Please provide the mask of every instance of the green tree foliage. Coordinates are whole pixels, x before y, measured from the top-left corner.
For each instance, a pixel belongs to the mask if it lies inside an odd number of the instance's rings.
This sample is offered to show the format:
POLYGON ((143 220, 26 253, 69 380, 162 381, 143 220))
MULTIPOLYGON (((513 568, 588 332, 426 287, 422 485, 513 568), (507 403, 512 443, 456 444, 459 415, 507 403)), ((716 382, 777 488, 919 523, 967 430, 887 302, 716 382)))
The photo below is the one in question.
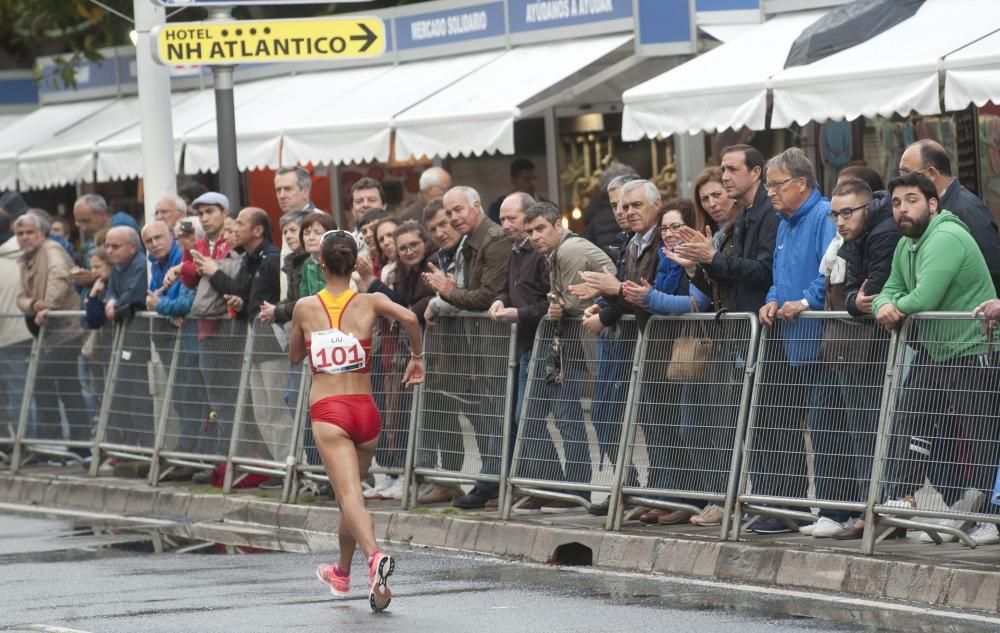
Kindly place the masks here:
MULTIPOLYGON (((128 42, 128 33, 131 29, 130 23, 88 0, 0 0, 0 68, 31 68, 36 57, 50 55, 55 57, 59 71, 53 79, 69 86, 75 85, 73 66, 82 60, 100 60, 99 48, 128 42)), ((131 15, 131 0, 101 0, 103 4, 126 15, 131 15)))
MULTIPOLYGON (((98 3, 91 0, 0 0, 0 69, 33 68, 35 59, 41 56, 54 56, 58 71, 52 78, 53 83, 76 87, 74 66, 83 61, 99 61, 103 58, 98 49, 130 44, 129 33, 132 29, 133 0, 102 0, 98 3)), ((271 6, 238 7, 234 12, 234 19, 274 19, 328 15, 336 13, 361 12, 423 2, 428 0, 371 0, 367 2, 338 2, 314 4, 284 4, 277 0, 271 6)), ((170 11, 168 21, 196 21, 206 18, 205 10, 196 7, 170 11)))

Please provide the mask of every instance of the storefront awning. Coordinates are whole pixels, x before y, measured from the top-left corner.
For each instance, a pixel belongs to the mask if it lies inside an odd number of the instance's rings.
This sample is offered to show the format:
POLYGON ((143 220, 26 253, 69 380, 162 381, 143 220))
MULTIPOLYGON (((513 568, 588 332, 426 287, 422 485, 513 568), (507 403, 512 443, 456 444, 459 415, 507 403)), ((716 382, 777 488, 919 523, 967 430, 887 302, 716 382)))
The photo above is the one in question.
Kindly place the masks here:
POLYGON ((788 68, 770 79, 773 97, 772 128, 783 128, 795 123, 804 124, 810 121, 852 120, 860 116, 922 114, 936 114, 940 112, 938 73, 941 59, 1000 28, 1000 3, 995 0, 927 0, 914 16, 860 44, 808 65, 788 68))
POLYGON ((776 17, 708 52, 626 91, 623 95, 624 108, 622 130, 623 140, 634 141, 646 137, 666 136, 677 133, 693 133, 748 127, 755 130, 764 129, 767 109, 766 80, 782 69, 791 45, 804 29, 822 16, 824 12, 807 12, 776 17))
MULTIPOLYGON (((251 82, 262 89, 258 97, 238 103, 235 111, 238 167, 242 170, 280 167, 281 134, 283 126, 294 123, 311 112, 314 117, 334 105, 346 100, 358 108, 366 107, 364 94, 359 91, 360 87, 386 73, 392 66, 376 66, 341 70, 334 73, 308 73, 251 82)), ((183 135, 185 172, 190 173, 218 170, 218 155, 215 116, 210 120, 183 135)))
POLYGON ((518 47, 507 51, 495 59, 394 118, 396 158, 422 157, 466 156, 497 152, 514 154, 514 122, 521 114, 520 107, 536 96, 583 69, 631 40, 630 34, 518 47))
MULTIPOLYGON (((137 124, 97 143, 97 177, 99 181, 115 180, 140 177, 142 173, 142 145, 141 126, 137 124)), ((179 169, 184 134, 203 125, 215 126, 215 109, 214 92, 211 88, 199 91, 177 93, 172 96, 172 125, 174 141, 174 165, 179 169)), ((237 83, 234 88, 234 102, 241 105, 262 95, 270 87, 267 81, 237 83)))
POLYGON ((56 135, 73 127, 76 123, 110 105, 112 100, 107 99, 91 101, 59 104, 41 107, 3 129, 3 141, 0 145, 0 189, 15 189, 17 181, 17 153, 50 139, 56 135))
POLYGON ((361 87, 351 98, 338 100, 321 109, 314 108, 284 122, 282 162, 288 164, 312 162, 316 163, 343 164, 373 160, 385 162, 390 158, 391 134, 390 124, 393 117, 500 56, 500 50, 410 63, 394 66, 374 80, 361 87))
POLYGON ((34 145, 16 156, 21 189, 37 189, 93 180, 95 150, 98 142, 139 122, 140 110, 137 96, 112 100, 103 108, 43 142, 34 145))
POLYGON ((997 31, 946 57, 943 64, 945 71, 945 85, 944 96, 946 111, 957 111, 965 108, 971 103, 982 107, 988 100, 1000 104, 1000 31, 997 31))

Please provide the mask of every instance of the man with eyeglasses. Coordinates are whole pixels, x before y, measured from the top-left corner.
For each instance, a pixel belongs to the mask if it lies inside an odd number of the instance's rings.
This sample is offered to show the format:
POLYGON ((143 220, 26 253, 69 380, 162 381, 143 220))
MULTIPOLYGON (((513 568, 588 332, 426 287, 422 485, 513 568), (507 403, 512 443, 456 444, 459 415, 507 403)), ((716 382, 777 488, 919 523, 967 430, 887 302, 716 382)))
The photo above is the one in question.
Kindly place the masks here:
MULTIPOLYGON (((767 165, 766 187, 774 208, 782 217, 777 234, 772 270, 773 282, 759 315, 761 323, 772 328, 767 337, 776 342, 765 349, 765 380, 760 387, 757 441, 749 456, 753 492, 762 496, 806 498, 807 488, 806 451, 801 426, 809 405, 810 383, 816 380, 823 323, 817 320, 796 321, 797 317, 806 310, 823 310, 825 297, 825 277, 817 271, 836 230, 829 216, 830 204, 817 187, 813 165, 801 148, 791 148, 770 159, 767 165)), ((753 525, 753 531, 766 534, 791 531, 790 524, 775 517, 766 517, 753 525)), ((816 454, 823 454, 822 441, 827 438, 812 436, 816 454)), ((817 496, 825 499, 823 486, 828 483, 817 478, 817 496)))
MULTIPOLYGON (((864 502, 867 497, 878 421, 879 404, 888 350, 887 339, 875 330, 876 326, 871 319, 826 320, 821 356, 826 366, 823 375, 829 380, 814 391, 815 405, 809 428, 825 441, 829 439, 836 450, 814 455, 817 480, 824 478, 832 484, 824 488, 835 495, 835 501, 864 502)), ((839 181, 832 193, 830 215, 842 240, 833 256, 839 256, 847 266, 843 282, 827 284, 826 310, 846 310, 854 317, 870 316, 872 302, 881 290, 890 273, 894 249, 901 236, 892 214, 886 191, 873 192, 865 181, 847 178, 839 181)), ((851 540, 863 538, 864 522, 857 514, 821 517, 811 529, 813 537, 851 540)))
POLYGON ((952 174, 951 160, 943 147, 938 143, 927 138, 911 144, 900 157, 899 174, 920 173, 932 182, 938 195, 940 208, 948 210, 966 225, 983 255, 995 287, 1000 293, 1000 238, 997 225, 992 215, 980 198, 963 186, 952 174))

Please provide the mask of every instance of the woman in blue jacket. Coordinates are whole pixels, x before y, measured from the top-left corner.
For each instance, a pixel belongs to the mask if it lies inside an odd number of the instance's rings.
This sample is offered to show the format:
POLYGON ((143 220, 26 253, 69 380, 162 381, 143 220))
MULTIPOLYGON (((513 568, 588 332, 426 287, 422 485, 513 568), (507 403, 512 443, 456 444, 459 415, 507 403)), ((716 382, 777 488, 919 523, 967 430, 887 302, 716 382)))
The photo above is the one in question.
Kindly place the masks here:
MULTIPOLYGON (((650 465, 646 487, 652 490, 684 490, 701 491, 705 488, 701 478, 702 469, 711 468, 713 461, 707 435, 697 431, 708 428, 708 386, 665 379, 673 339, 687 333, 690 327, 688 322, 677 321, 664 328, 647 328, 647 334, 655 337, 657 332, 668 333, 663 339, 651 341, 645 379, 640 390, 639 420, 643 427, 650 465)), ((673 315, 709 310, 711 298, 690 283, 685 267, 693 268, 693 264, 673 255, 673 251, 680 243, 679 230, 685 226, 694 226, 694 203, 687 199, 676 198, 665 202, 661 209, 658 224, 663 246, 660 253, 655 285, 624 282, 623 293, 626 301, 643 307, 654 315, 673 315)), ((669 510, 653 509, 640 515, 640 521, 667 525, 687 523, 695 513, 687 509, 669 510)), ((663 500, 698 508, 705 507, 702 500, 662 496, 663 500)))

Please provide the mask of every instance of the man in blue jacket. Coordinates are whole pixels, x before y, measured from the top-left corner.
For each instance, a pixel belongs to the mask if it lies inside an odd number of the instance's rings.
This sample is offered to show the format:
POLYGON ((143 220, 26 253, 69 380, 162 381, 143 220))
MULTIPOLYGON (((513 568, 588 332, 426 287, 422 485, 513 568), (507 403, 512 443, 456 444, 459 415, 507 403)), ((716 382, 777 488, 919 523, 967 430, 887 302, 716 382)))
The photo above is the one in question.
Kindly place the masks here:
MULTIPOLYGON (((768 337, 783 343, 768 345, 761 360, 761 385, 750 460, 752 487, 754 495, 806 498, 808 483, 804 440, 801 430, 802 417, 808 412, 810 383, 816 381, 822 365, 819 361, 819 349, 822 337, 822 322, 818 320, 796 321, 797 317, 806 310, 823 310, 825 294, 825 279, 819 272, 819 264, 836 231, 829 215, 832 206, 817 188, 813 165, 801 149, 791 148, 768 160, 765 186, 775 211, 781 214, 773 260, 773 284, 759 313, 761 323, 771 327, 768 337)), ((766 517, 755 523, 752 529, 759 533, 791 532, 791 526, 777 519, 766 517)))
MULTIPOLYGON (((176 446, 168 443, 166 449, 184 452, 199 452, 199 440, 204 434, 202 430, 208 413, 207 396, 197 370, 199 348, 197 338, 197 324, 195 320, 185 318, 193 303, 195 291, 177 280, 169 286, 163 286, 168 270, 180 265, 183 258, 183 249, 174 239, 168 224, 159 220, 146 224, 141 234, 150 262, 150 281, 146 299, 147 310, 153 311, 165 318, 154 320, 152 333, 163 366, 168 372, 173 362, 178 363, 173 385, 172 399, 180 420, 176 446), (174 342, 179 327, 182 340, 178 358, 173 358, 174 342)), ((195 469, 178 467, 165 474, 163 480, 181 481, 191 479, 195 469)))

